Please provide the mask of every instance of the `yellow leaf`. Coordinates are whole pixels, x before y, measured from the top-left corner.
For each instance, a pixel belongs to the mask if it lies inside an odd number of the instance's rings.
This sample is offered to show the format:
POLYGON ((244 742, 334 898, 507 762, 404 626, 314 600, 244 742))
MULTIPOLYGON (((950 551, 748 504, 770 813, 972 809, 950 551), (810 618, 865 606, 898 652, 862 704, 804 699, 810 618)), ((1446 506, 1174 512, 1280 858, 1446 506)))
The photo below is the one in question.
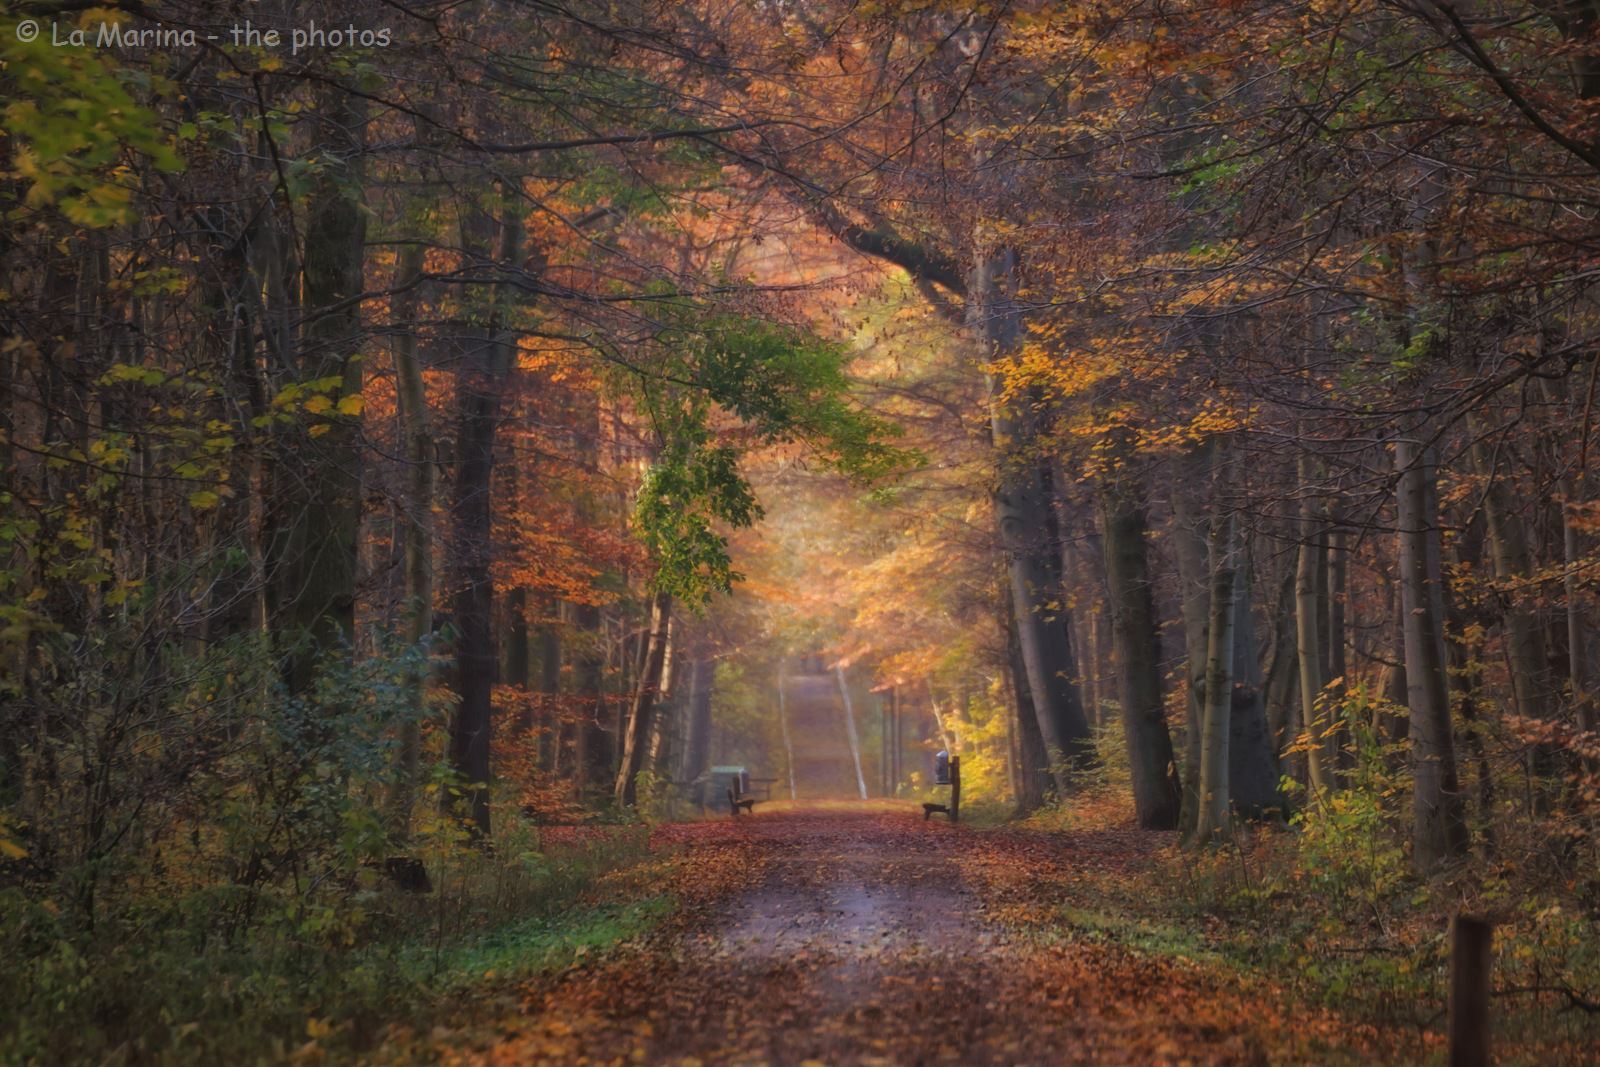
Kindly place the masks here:
POLYGON ((325 395, 314 395, 305 401, 304 406, 305 410, 314 414, 322 414, 332 409, 332 402, 325 395))
POLYGON ((360 416, 364 407, 364 398, 358 394, 352 394, 341 399, 338 404, 338 413, 349 416, 360 416))
POLYGON ((309 432, 310 436, 315 437, 319 437, 327 433, 330 429, 330 425, 326 423, 322 423, 310 427, 309 432))

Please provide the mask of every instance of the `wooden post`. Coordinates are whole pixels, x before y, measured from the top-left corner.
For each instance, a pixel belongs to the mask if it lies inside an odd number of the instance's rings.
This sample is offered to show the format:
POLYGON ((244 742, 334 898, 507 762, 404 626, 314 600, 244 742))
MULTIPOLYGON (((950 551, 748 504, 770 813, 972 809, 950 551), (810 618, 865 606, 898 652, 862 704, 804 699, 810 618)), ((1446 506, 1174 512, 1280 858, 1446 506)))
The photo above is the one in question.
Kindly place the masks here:
POLYGON ((1448 1064, 1452 1067, 1489 1067, 1491 1029, 1489 1015, 1491 983, 1492 924, 1489 919, 1457 912, 1452 918, 1450 928, 1450 970, 1448 1002, 1448 1064))
POLYGON ((951 785, 950 819, 952 823, 959 822, 961 788, 960 756, 951 756, 949 766, 951 785))

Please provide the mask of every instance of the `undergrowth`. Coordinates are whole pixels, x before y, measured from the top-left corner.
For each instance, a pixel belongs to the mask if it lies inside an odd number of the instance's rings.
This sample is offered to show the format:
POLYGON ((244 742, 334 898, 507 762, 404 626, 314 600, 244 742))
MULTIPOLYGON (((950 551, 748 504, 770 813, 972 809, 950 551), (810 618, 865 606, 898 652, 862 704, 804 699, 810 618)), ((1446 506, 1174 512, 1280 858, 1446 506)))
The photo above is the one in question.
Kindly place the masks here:
MULTIPOLYGON (((1241 980, 1285 987, 1295 999, 1389 1034, 1395 1062, 1431 1062, 1441 1055, 1446 1004, 1449 916, 1458 909, 1491 916, 1495 922, 1493 1021, 1498 1063, 1589 1064, 1600 1045, 1600 910, 1591 891, 1596 861, 1591 841, 1571 827, 1529 816, 1510 799, 1477 812, 1477 851, 1434 879, 1419 879, 1409 861, 1405 814, 1411 805, 1404 750, 1356 732, 1344 789, 1320 798, 1304 799, 1290 825, 1244 827, 1223 847, 1199 851, 1170 844, 1131 872, 1080 870, 1059 884, 1051 936, 1112 941, 1134 951, 1182 958, 1235 974, 1241 980)), ((1098 778, 1065 802, 1052 805, 1016 825, 1055 832, 1127 827, 1133 817, 1112 737, 1104 737, 1102 750, 1113 753, 1098 778)))
POLYGON ((11 1063, 97 1062, 150 1063, 270 1062, 310 1047, 333 1052, 357 1050, 374 1042, 390 1019, 416 1019, 443 995, 487 979, 524 977, 645 932, 672 909, 670 896, 630 896, 618 882, 641 867, 657 868, 671 859, 648 860, 646 832, 638 828, 606 829, 577 844, 542 848, 531 827, 514 827, 501 834, 496 852, 437 851, 427 857, 436 888, 432 894, 405 894, 366 871, 348 891, 317 906, 260 918, 252 936, 232 939, 214 934, 220 895, 212 888, 165 900, 146 900, 88 934, 73 929, 60 912, 10 889, 0 894, 0 996, 8 1006, 0 1025, 0 1061, 11 1063), (621 903, 589 903, 601 891, 621 903))
MULTIPOLYGON (((291 697, 250 673, 251 648, 220 647, 183 666, 193 694, 155 690, 184 714, 149 720, 171 725, 169 734, 141 733, 134 760, 86 735, 63 734, 48 754, 54 777, 18 794, 30 817, 0 823, 0 1064, 273 1062, 309 1044, 322 1051, 361 1049, 393 1018, 422 1016, 442 992, 490 972, 547 966, 643 930, 672 905, 644 875, 676 860, 649 850, 649 827, 640 824, 562 828, 537 826, 511 803, 497 803, 493 838, 477 843, 447 811, 454 782, 441 771, 415 801, 405 834, 393 828, 394 725, 418 714, 405 681, 419 669, 416 649, 324 667, 310 691, 291 697), (384 872, 398 851, 424 865, 433 891, 405 893, 384 872), (121 791, 72 789, 78 780, 131 782, 121 791)), ((106 729, 146 728, 135 707, 106 729)), ((430 764, 442 744, 442 731, 424 732, 430 764)))

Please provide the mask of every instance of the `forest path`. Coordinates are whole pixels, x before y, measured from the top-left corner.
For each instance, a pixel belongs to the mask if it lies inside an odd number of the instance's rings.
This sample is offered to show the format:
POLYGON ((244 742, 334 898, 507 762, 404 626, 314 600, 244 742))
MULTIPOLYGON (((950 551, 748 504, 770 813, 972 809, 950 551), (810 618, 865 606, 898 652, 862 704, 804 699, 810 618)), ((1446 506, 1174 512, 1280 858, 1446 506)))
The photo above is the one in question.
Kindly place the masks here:
POLYGON ((838 1064, 1097 1064, 1313 1062, 1283 1051, 1285 1016, 1258 991, 1191 961, 1136 952, 1099 937, 1028 934, 1027 914, 1060 909, 1047 892, 1052 881, 1089 867, 1111 869, 1137 862, 1167 842, 1165 836, 1118 829, 1054 834, 967 830, 902 807, 836 804, 662 828, 661 836, 686 848, 684 909, 670 927, 591 964, 578 966, 525 990, 518 1013, 479 1030, 474 1046, 446 1054, 451 1063, 838 1064))

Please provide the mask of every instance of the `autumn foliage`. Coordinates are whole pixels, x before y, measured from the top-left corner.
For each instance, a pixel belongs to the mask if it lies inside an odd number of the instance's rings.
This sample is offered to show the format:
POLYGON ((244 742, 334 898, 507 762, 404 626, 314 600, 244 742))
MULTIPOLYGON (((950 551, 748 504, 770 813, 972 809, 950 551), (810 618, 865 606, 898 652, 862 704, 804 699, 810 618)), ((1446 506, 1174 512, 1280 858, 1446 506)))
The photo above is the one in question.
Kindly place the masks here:
MULTIPOLYGON (((245 16, 191 0, 106 6, 0 3, 0 1060, 215 1061, 385 1051, 403 1059, 420 1039, 395 1016, 442 1009, 439 991, 479 989, 483 960, 647 941, 560 982, 529 963, 533 1021, 487 1052, 472 1039, 430 1051, 717 1057, 727 1029, 756 1024, 701 968, 664 978, 661 960, 750 905, 741 893, 806 904, 853 880, 906 886, 905 907, 951 907, 951 936, 1065 937, 1075 948, 1019 954, 993 979, 1005 1022, 972 1022, 972 1054, 1043 1060, 1051 1022, 1083 1013, 1086 1058, 1303 1061, 1333 1054, 1425 1061, 1439 1052, 1440 930, 1454 910, 1498 922, 1503 1035, 1530 1060, 1581 1061, 1600 997, 1600 503, 1596 503, 1600 14, 1584 3, 1184 0, 1175 3, 524 3, 515 1, 246 5, 280 43, 233 33, 245 16), (842 792, 862 807, 737 831, 677 824, 717 815, 739 767, 760 793, 756 807, 842 792), (935 754, 959 755, 966 811, 984 830, 923 838, 903 816, 943 790, 935 754), (641 1027, 700 992, 722 1007, 690 1038, 618 1027, 636 996, 641 1027), (920 855, 995 913, 980 922, 912 868, 920 855), (1306 1006, 1302 1032, 1269 1037, 1251 1005, 1306 1006), (784 876, 782 833, 829 858, 784 876), (72 42, 159 28, 172 39, 121 48, 72 42), (863 874, 852 840, 878 842, 890 858, 863 874), (296 42, 304 26, 384 31, 296 42)), ((909 1058, 934 1051, 913 1027, 876 1047, 881 1018, 905 1021, 917 998, 888 998, 816 1053, 909 1058)), ((799 971, 947 980, 898 958, 799 971)), ((769 1046, 784 1057, 818 1005, 797 1005, 769 1046)))

